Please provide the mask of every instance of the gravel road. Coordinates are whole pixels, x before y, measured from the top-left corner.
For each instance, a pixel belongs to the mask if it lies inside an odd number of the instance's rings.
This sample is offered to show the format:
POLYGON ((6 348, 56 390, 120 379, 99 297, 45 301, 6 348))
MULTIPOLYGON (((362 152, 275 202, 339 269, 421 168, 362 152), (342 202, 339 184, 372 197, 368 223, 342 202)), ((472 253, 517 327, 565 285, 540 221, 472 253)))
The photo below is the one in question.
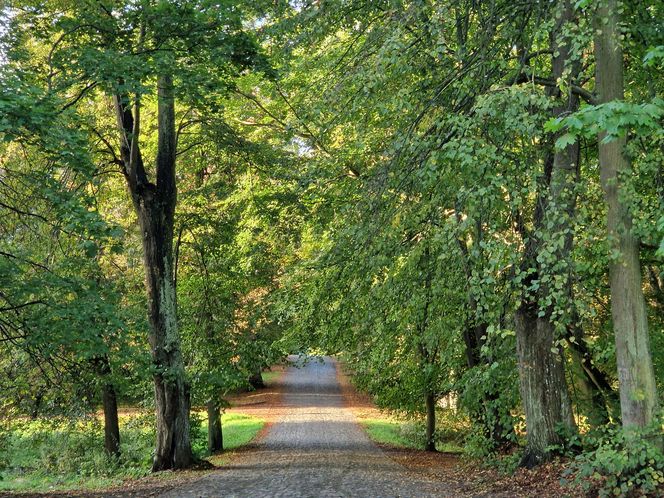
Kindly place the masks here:
POLYGON ((381 449, 372 443, 358 425, 352 412, 344 407, 344 400, 336 374, 336 362, 327 356, 320 361, 312 359, 303 366, 297 357, 290 357, 294 362, 284 374, 284 413, 271 427, 256 449, 225 468, 187 485, 169 491, 164 497, 403 497, 453 496, 452 490, 439 489, 442 484, 414 476, 383 453, 381 449))

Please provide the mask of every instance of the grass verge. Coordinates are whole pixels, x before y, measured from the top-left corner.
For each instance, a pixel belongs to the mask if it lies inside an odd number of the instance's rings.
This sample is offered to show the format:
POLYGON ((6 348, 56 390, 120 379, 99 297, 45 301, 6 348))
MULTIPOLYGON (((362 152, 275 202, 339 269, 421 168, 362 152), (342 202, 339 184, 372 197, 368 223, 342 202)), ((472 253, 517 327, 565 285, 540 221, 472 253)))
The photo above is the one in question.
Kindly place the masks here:
MULTIPOLYGON (((259 418, 240 413, 231 413, 222 415, 222 422, 224 442, 224 450, 233 450, 243 446, 251 442, 265 425, 265 421, 259 418)), ((207 435, 207 423, 203 428, 207 435)))
POLYGON ((420 449, 417 442, 403 435, 402 425, 399 421, 387 419, 368 418, 359 421, 366 431, 368 436, 375 442, 392 446, 405 448, 420 449))
MULTIPOLYGON (((107 456, 103 449, 103 428, 100 421, 95 417, 75 421, 62 419, 16 420, 4 427, 0 439, 0 463, 5 463, 0 470, 0 491, 49 491, 78 489, 89 490, 116 486, 128 480, 140 478, 150 474, 154 437, 154 414, 135 412, 121 416, 121 455, 118 459, 107 456)), ((266 424, 262 419, 241 413, 223 414, 222 421, 225 450, 232 450, 242 447, 251 441, 266 424)), ((198 458, 206 458, 216 465, 221 465, 229 461, 225 453, 209 457, 207 453, 207 425, 202 412, 193 411, 192 416, 192 446, 198 458)))

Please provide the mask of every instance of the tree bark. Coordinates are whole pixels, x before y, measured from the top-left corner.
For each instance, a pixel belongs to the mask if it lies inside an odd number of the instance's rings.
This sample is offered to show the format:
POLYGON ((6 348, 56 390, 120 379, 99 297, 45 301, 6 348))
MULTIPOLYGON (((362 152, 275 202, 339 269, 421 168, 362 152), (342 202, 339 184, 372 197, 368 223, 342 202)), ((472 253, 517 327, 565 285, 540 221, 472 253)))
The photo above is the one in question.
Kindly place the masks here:
POLYGON ((171 75, 162 75, 158 81, 158 146, 156 162, 156 183, 149 183, 144 167, 138 143, 140 132, 140 101, 136 96, 133 111, 129 109, 128 97, 118 95, 115 99, 119 127, 121 132, 121 155, 124 165, 124 174, 130 191, 141 229, 148 301, 149 339, 155 370, 154 378, 156 421, 156 447, 152 471, 185 468, 193 462, 189 430, 189 396, 180 348, 180 339, 177 325, 176 298, 173 270, 173 236, 176 199, 175 164, 176 150, 174 89, 171 75))
POLYGON ((564 372, 563 359, 559 353, 554 353, 554 326, 549 320, 538 318, 538 310, 535 304, 520 306, 515 315, 517 353, 519 368, 520 390, 526 418, 527 432, 527 447, 520 465, 530 468, 550 459, 550 446, 563 444, 565 440, 559 431, 562 427, 573 431, 575 426, 564 372))
POLYGON ((214 401, 210 401, 207 403, 208 429, 208 449, 210 453, 218 452, 223 450, 223 437, 220 408, 219 404, 214 401))
MULTIPOLYGON (((523 270, 537 269, 535 273, 530 275, 527 284, 539 282, 539 290, 525 296, 515 315, 515 323, 521 397, 526 417, 527 435, 527 447, 521 462, 522 466, 531 467, 550 459, 550 446, 565 443, 560 431, 571 432, 576 430, 565 376, 564 359, 555 344, 556 333, 552 304, 540 311, 542 298, 551 297, 553 288, 542 279, 546 275, 564 279, 562 294, 555 299, 566 299, 571 307, 571 264, 569 260, 573 243, 573 234, 569 227, 574 214, 576 199, 575 185, 578 173, 579 145, 575 143, 557 151, 545 161, 544 181, 536 202, 535 226, 543 235, 532 234, 526 244, 523 270), (547 249, 547 244, 553 247, 554 261, 541 261, 540 256, 547 249)), ((560 0, 555 7, 555 27, 551 34, 552 68, 554 80, 562 78, 570 57, 569 46, 563 36, 564 25, 574 20, 574 12, 570 0, 560 0)), ((569 90, 563 103, 554 107, 554 117, 577 110, 579 98, 569 90)), ((548 90, 549 97, 559 97, 557 88, 548 90)), ((573 66, 572 75, 577 71, 573 66)))
MULTIPOLYGON (((621 175, 630 171, 630 164, 624 153, 626 138, 618 138, 604 144, 605 132, 599 135, 599 154, 600 178, 608 208, 607 217, 608 238, 613 255, 609 264, 611 303, 618 369, 622 422, 625 428, 644 427, 652 422, 658 409, 658 399, 649 341, 646 304, 643 293, 639 253, 639 243, 632 231, 632 219, 627 205, 621 198, 621 175)), ((601 103, 624 100, 623 53, 620 40, 618 0, 603 0, 597 9, 594 47, 596 62, 596 89, 601 103)))
MULTIPOLYGON (((420 356, 421 366, 428 372, 436 368, 435 363, 438 349, 436 346, 433 351, 429 349, 424 337, 428 329, 430 314, 430 308, 433 297, 432 292, 432 281, 434 277, 434 270, 431 263, 431 252, 428 240, 423 240, 424 248, 421 259, 422 269, 425 275, 424 286, 424 291, 425 295, 422 313, 422 317, 418 325, 419 342, 418 347, 420 356)), ((436 394, 435 377, 431 378, 431 373, 425 375, 424 383, 425 399, 426 428, 425 435, 425 450, 430 451, 436 451, 435 442, 435 430, 436 418, 435 409, 437 397, 436 394)))
POLYGON ((116 391, 111 379, 111 366, 107 355, 101 355, 90 360, 93 368, 101 380, 102 405, 104 416, 104 444, 105 450, 109 455, 120 456, 120 439, 117 400, 116 391))
POLYGON ((115 456, 120 456, 120 439, 117 402, 116 393, 112 383, 105 383, 102 387, 102 400, 104 415, 104 443, 106 452, 110 455, 115 456))
POLYGON ((425 399, 426 411, 426 438, 425 449, 428 451, 436 451, 435 438, 435 433, 436 419, 435 410, 436 400, 433 392, 428 392, 425 399))

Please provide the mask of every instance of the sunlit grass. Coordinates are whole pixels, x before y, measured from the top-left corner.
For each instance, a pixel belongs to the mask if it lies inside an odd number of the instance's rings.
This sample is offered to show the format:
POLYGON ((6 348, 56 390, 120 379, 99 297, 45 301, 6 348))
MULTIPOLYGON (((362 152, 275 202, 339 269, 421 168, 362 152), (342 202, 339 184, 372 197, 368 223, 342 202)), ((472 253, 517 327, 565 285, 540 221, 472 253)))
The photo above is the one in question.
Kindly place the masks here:
MULTIPOLYGON (((154 440, 154 416, 150 413, 136 411, 120 415, 121 443, 121 455, 119 459, 107 457, 103 448, 103 427, 96 417, 75 421, 64 419, 15 420, 5 425, 0 435, 0 463, 5 463, 0 469, 0 491, 46 491, 76 489, 98 489, 121 484, 124 480, 139 478, 150 474, 154 440)), ((225 450, 236 449, 250 442, 266 423, 262 419, 239 413, 223 414, 222 421, 225 450)), ((192 444, 195 454, 200 458, 207 458, 207 425, 202 411, 192 411, 192 444)), ((213 463, 220 465, 228 459, 223 455, 209 457, 213 463)))
POLYGON ((365 429, 370 439, 378 443, 385 444, 397 447, 417 449, 421 447, 418 442, 410 438, 404 437, 402 429, 403 424, 399 421, 387 419, 364 419, 359 422, 365 429))
MULTIPOLYGON (((384 444, 398 448, 417 449, 424 449, 424 429, 423 425, 414 422, 404 421, 389 417, 384 418, 363 418, 359 420, 360 424, 364 427, 370 439, 379 444, 384 444)), ((462 446, 453 440, 448 441, 437 441, 436 446, 437 451, 452 453, 459 453, 463 451, 462 446)))
POLYGON ((262 373, 262 378, 266 385, 269 385, 278 379, 282 374, 282 372, 276 371, 267 371, 262 373))
MULTIPOLYGON (((222 415, 222 426, 224 446, 224 450, 232 450, 245 445, 250 442, 265 425, 265 421, 256 417, 251 416, 239 413, 230 413, 222 415)), ((207 435, 207 423, 204 423, 202 428, 207 435)))

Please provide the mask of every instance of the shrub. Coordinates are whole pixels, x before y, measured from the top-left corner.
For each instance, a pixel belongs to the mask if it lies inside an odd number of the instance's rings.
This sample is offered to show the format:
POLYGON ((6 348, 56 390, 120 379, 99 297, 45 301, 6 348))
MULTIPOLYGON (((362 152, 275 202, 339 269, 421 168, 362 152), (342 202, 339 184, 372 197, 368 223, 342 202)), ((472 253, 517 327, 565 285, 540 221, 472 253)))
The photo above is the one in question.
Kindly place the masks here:
POLYGON ((575 475, 574 483, 581 485, 586 491, 595 491, 600 497, 615 496, 639 496, 654 494, 664 486, 664 453, 656 444, 658 438, 661 438, 661 421, 649 429, 640 431, 632 430, 628 433, 621 429, 611 428, 605 429, 595 436, 588 436, 587 441, 594 443, 594 448, 577 456, 567 473, 575 475))
POLYGON ((207 427, 203 427, 203 417, 199 412, 192 411, 190 414, 190 437, 192 448, 194 455, 199 457, 203 455, 207 454, 207 427))

